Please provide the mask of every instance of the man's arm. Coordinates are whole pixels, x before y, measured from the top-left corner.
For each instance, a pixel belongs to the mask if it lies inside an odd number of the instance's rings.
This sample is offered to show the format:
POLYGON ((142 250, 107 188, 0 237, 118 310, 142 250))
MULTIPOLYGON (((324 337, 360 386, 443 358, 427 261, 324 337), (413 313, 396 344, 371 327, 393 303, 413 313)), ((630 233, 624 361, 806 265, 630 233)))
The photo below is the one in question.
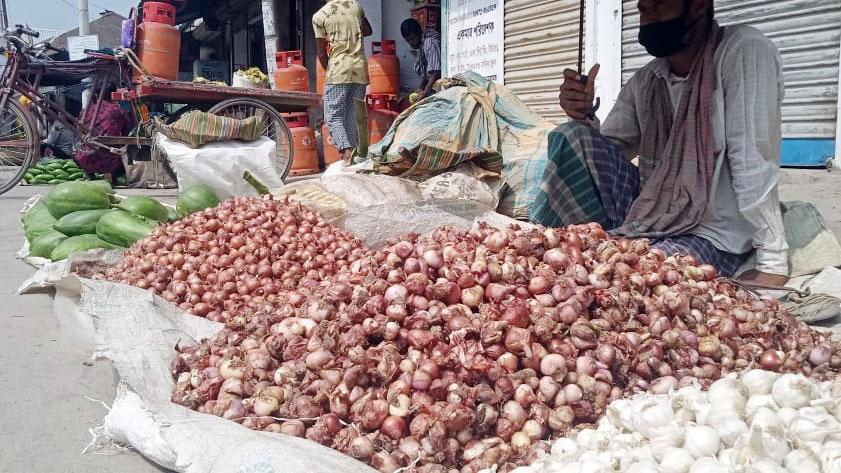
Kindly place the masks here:
POLYGON ((440 40, 428 37, 424 39, 422 46, 423 52, 426 59, 426 75, 423 86, 421 98, 426 97, 434 93, 433 86, 441 77, 441 51, 440 40))
POLYGON ((316 51, 318 59, 322 67, 326 70, 328 66, 329 59, 327 51, 327 40, 323 38, 316 38, 316 51))
POLYGON ((422 84, 421 94, 419 98, 424 98, 429 96, 434 93, 434 86, 437 81, 441 78, 441 73, 439 69, 435 71, 430 71, 422 84))
POLYGON ((316 52, 320 65, 326 70, 328 67, 329 57, 327 51, 327 33, 324 24, 324 17, 319 12, 313 16, 312 21, 313 28, 316 41, 316 52))
POLYGON ((724 105, 725 135, 728 160, 739 211, 757 230, 753 237, 753 244, 756 249, 757 262, 756 271, 747 277, 755 282, 783 284, 788 275, 788 247, 785 237, 778 195, 779 167, 778 163, 781 137, 782 72, 779 54, 773 44, 765 38, 752 38, 729 51, 723 62, 724 105))
POLYGON ((373 33, 372 28, 368 19, 364 15, 364 11, 360 20, 361 24, 361 28, 363 37, 368 37, 372 36, 373 33))

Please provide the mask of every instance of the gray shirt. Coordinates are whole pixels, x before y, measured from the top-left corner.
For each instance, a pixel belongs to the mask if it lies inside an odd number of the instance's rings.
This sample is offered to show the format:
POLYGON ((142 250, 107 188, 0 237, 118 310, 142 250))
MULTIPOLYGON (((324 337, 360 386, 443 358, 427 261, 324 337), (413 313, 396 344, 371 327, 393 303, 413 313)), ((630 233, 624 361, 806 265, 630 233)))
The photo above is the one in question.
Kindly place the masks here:
MULTIPOLYGON (((784 93, 781 59, 776 47, 759 30, 746 26, 727 26, 715 54, 716 82, 712 116, 715 141, 716 165, 711 192, 712 199, 703 222, 692 232, 711 241, 718 249, 733 253, 742 253, 756 249, 758 271, 788 275, 788 246, 785 238, 778 196, 779 166, 781 138, 781 105, 784 93)), ((638 79, 639 73, 632 77, 620 93, 616 104, 601 127, 602 134, 632 155, 636 153, 640 139, 640 122, 651 115, 642 98, 647 84, 638 79)), ((672 73, 666 59, 655 59, 644 67, 667 81, 674 111, 686 80, 672 73)))
POLYGON ((73 155, 73 148, 75 137, 73 133, 59 121, 54 121, 49 130, 48 135, 44 142, 52 147, 60 150, 69 155, 73 155))

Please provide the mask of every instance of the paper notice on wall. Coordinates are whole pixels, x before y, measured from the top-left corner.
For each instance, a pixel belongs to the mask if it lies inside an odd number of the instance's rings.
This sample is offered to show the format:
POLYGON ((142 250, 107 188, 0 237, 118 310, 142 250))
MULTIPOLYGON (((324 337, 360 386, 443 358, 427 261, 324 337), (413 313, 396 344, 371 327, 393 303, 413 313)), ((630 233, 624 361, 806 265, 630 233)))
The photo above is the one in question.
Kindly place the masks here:
POLYGON ((451 77, 457 74, 470 70, 498 83, 503 83, 504 71, 504 0, 450 0, 447 22, 447 76, 451 77))
POLYGON ((80 60, 86 58, 86 50, 99 50, 99 36, 95 34, 94 35, 76 36, 69 36, 67 39, 67 43, 69 58, 71 60, 80 60))

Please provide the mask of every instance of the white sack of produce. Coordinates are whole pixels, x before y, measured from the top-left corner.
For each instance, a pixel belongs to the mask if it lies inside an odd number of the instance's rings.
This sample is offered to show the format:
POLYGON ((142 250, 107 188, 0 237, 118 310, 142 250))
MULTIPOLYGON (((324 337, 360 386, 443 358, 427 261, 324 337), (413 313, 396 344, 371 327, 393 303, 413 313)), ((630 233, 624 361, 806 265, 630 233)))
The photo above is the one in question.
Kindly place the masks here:
POLYGON ((156 142, 165 154, 177 176, 180 191, 198 184, 206 184, 213 188, 220 198, 224 199, 232 196, 257 195, 257 191, 243 179, 243 172, 247 171, 268 188, 273 189, 283 185, 283 181, 275 166, 276 152, 276 142, 264 136, 253 142, 232 141, 207 144, 195 150, 182 143, 171 140, 161 134, 156 134, 156 142))
POLYGON ((275 473, 351 473, 373 471, 350 457, 307 440, 284 435, 250 430, 229 420, 192 411, 170 402, 173 386, 170 368, 174 346, 212 336, 221 328, 220 324, 189 315, 141 289, 103 281, 83 280, 83 290, 80 309, 94 318, 96 349, 95 356, 108 358, 121 378, 132 390, 122 389, 105 420, 105 435, 111 439, 127 443, 151 460, 170 470, 188 473, 275 473))

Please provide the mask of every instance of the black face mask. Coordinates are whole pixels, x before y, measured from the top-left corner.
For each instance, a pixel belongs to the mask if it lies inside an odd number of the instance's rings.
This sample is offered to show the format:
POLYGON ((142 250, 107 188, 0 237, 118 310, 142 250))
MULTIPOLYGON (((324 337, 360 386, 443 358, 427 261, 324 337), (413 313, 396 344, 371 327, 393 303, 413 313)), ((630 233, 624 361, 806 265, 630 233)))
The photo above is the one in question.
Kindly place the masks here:
POLYGON ((680 51, 686 47, 690 41, 685 34, 697 23, 698 18, 689 25, 684 25, 689 12, 685 11, 682 15, 674 19, 651 23, 641 26, 638 36, 638 40, 646 49, 650 55, 660 58, 670 56, 680 51))

